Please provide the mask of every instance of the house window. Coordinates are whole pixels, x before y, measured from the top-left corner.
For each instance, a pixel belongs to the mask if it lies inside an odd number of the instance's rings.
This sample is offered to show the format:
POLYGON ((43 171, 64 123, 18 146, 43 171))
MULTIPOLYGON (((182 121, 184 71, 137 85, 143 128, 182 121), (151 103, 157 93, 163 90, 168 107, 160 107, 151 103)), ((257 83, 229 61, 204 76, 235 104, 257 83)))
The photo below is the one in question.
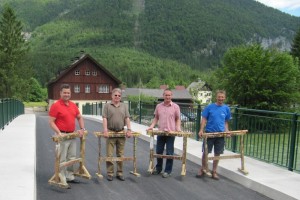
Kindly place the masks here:
POLYGON ((109 93, 109 85, 99 85, 98 92, 99 93, 109 93))
POLYGON ((86 85, 85 88, 85 93, 90 93, 90 85, 86 85))
POLYGON ((80 86, 79 85, 75 85, 74 88, 74 93, 80 93, 80 86))
POLYGON ((86 70, 85 73, 86 76, 90 76, 90 71, 88 70, 86 70))
POLYGON ((93 71, 92 74, 93 76, 97 76, 97 71, 93 71))
POLYGON ((80 71, 78 70, 76 70, 75 73, 75 75, 80 75, 80 71))

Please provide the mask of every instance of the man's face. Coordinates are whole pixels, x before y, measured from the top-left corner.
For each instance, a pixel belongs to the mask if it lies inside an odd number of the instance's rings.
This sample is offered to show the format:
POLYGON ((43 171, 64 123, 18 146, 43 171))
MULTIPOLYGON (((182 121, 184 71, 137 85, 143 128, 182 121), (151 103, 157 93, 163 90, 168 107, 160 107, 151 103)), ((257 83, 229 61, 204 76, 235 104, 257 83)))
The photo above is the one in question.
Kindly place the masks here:
POLYGON ((116 93, 115 91, 112 95, 112 100, 115 102, 120 102, 121 98, 121 93, 120 93, 116 91, 116 93))
POLYGON ((172 92, 167 90, 168 91, 165 91, 163 95, 164 99, 164 102, 168 103, 171 102, 172 98, 172 92))
POLYGON ((224 102, 226 98, 225 94, 221 93, 218 93, 216 97, 217 103, 218 105, 222 105, 224 102))
POLYGON ((63 101, 68 101, 71 97, 71 89, 68 89, 64 88, 60 91, 60 95, 61 99, 65 100, 63 101))

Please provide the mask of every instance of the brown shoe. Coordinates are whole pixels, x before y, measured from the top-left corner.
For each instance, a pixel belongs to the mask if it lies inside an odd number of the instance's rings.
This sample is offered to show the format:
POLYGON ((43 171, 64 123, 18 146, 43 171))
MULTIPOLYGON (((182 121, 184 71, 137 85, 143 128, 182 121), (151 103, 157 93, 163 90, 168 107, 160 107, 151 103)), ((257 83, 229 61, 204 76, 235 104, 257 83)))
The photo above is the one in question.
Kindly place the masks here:
POLYGON ((196 178, 200 178, 203 177, 204 173, 204 170, 201 168, 196 176, 196 178))
POLYGON ((213 171, 212 174, 212 178, 216 180, 219 180, 219 176, 217 175, 216 171, 213 171))

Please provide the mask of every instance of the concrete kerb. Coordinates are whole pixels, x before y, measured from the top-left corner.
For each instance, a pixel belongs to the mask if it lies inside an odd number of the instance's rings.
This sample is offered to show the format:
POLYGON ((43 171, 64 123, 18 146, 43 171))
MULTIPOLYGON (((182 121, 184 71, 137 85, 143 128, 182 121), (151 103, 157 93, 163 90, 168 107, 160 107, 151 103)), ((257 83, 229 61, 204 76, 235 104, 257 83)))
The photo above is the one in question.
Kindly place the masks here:
MULTIPOLYGON (((300 181, 300 175, 274 165, 262 162, 245 156, 245 168, 249 173, 248 175, 244 175, 237 169, 241 167, 241 159, 227 159, 220 161, 218 169, 218 173, 223 176, 248 188, 253 190, 270 198, 274 199, 283 200, 281 199, 289 200, 293 200, 300 199, 300 193, 297 187, 300 181)), ((188 138, 187 158, 188 160, 197 164, 200 166, 202 161, 201 159, 202 155, 202 142, 192 139, 188 138)), ((146 130, 147 126, 131 122, 132 129, 137 132, 140 132, 141 134, 140 138, 146 141, 150 142, 150 136, 146 135, 146 130)), ((174 144, 175 148, 175 153, 180 155, 182 152, 182 139, 176 139, 174 144)), ((102 123, 102 116, 96 116, 84 115, 84 117, 93 120, 97 121, 102 123)), ((212 169, 212 161, 209 161, 209 168, 212 169)), ((224 151, 226 155, 234 153, 228 151, 224 151)))

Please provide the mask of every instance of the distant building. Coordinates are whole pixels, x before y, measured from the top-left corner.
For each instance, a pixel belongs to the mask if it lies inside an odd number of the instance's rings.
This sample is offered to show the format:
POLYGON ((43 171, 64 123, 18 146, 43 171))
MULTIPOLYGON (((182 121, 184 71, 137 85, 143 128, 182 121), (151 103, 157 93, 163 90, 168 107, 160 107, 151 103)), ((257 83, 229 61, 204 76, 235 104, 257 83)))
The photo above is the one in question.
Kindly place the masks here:
POLYGON ((205 83, 207 82, 201 81, 199 78, 198 82, 192 82, 187 88, 187 89, 192 96, 194 100, 196 100, 202 104, 208 104, 212 102, 212 91, 210 87, 205 83))
MULTIPOLYGON (((124 88, 122 94, 122 100, 126 101, 128 100, 127 97, 130 96, 138 96, 141 94, 148 96, 154 97, 158 99, 158 101, 163 101, 163 92, 164 90, 165 88, 163 87, 164 89, 155 89, 137 88, 124 88)), ((186 103, 190 104, 193 103, 193 99, 189 92, 185 89, 182 89, 182 87, 178 87, 181 89, 177 90, 175 89, 171 90, 173 95, 172 101, 179 103, 186 103)))
POLYGON ((115 88, 120 86, 121 81, 115 77, 107 70, 100 64, 89 55, 83 55, 73 62, 70 66, 63 70, 59 72, 56 78, 52 80, 48 83, 48 96, 49 106, 50 106, 61 97, 59 93, 61 84, 70 84, 72 93, 71 100, 75 102, 80 110, 80 112, 83 104, 89 103, 93 103, 101 101, 111 101, 111 91, 115 88))

